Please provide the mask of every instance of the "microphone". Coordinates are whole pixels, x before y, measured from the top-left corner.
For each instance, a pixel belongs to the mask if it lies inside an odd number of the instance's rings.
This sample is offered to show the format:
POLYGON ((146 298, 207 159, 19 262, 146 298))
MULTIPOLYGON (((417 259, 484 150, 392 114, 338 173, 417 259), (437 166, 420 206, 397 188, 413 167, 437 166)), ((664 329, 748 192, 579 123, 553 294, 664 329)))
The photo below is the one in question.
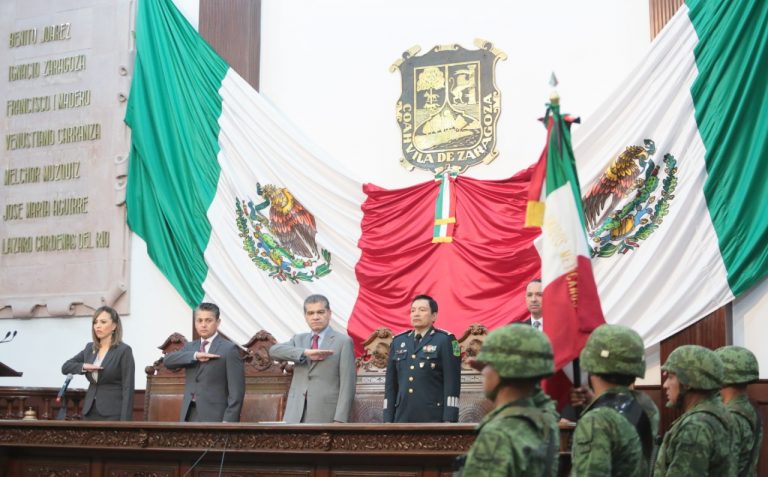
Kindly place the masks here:
POLYGON ((8 331, 5 336, 1 341, 0 339, 0 343, 4 343, 8 342, 13 341, 17 334, 17 330, 13 330, 15 331, 8 331))
POLYGON ((218 477, 222 477, 222 475, 224 460, 228 444, 229 436, 228 432, 225 436, 224 449, 223 448, 220 464, 219 470, 218 477))
POLYGON ((60 389, 56 398, 56 403, 60 403, 70 383, 73 378, 73 374, 68 374, 66 377, 65 381, 60 389))

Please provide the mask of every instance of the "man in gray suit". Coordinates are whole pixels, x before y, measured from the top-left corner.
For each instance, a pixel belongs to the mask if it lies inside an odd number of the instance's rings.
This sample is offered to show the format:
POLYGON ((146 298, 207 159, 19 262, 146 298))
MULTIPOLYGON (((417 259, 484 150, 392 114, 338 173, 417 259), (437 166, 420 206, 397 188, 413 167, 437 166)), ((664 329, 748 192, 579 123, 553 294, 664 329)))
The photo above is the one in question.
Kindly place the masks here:
POLYGON ((239 348, 217 332, 220 321, 219 307, 211 303, 201 303, 193 312, 195 328, 200 339, 187 343, 181 350, 168 354, 163 362, 168 369, 186 368, 185 386, 179 421, 202 422, 239 422, 245 391, 244 367, 239 348))
POLYGON ((355 392, 356 373, 352 339, 348 336, 335 331, 328 325, 331 318, 331 310, 327 297, 320 295, 311 295, 304 301, 304 317, 312 332, 295 335, 289 342, 273 345, 269 351, 270 356, 275 360, 291 361, 295 363, 284 419, 288 423, 316 423, 347 422, 355 392))

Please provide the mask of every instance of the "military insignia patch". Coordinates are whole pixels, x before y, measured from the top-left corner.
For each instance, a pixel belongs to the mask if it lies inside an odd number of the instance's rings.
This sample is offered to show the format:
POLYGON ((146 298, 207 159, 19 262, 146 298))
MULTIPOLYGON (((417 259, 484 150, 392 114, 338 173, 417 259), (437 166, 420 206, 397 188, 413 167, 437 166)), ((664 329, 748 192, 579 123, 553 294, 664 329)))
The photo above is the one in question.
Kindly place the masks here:
POLYGON ((481 40, 474 40, 480 50, 467 50, 456 44, 437 46, 422 56, 414 56, 421 50, 417 45, 402 54, 403 58, 398 60, 390 67, 390 71, 400 70, 402 79, 402 93, 396 107, 396 118, 400 128, 403 157, 400 162, 411 171, 415 167, 439 174, 446 171, 457 174, 481 162, 488 163, 497 157, 496 142, 496 126, 500 111, 500 94, 494 82, 495 64, 500 59, 506 59, 506 54, 494 48, 491 43, 481 40))
POLYGON ((677 161, 673 155, 665 153, 662 164, 657 164, 654 159, 656 148, 654 141, 650 139, 644 139, 644 147, 635 145, 629 146, 616 158, 602 176, 589 187, 588 192, 582 199, 589 239, 592 243, 592 256, 606 258, 618 253, 625 254, 640 246, 641 242, 646 239, 661 226, 664 217, 668 214, 677 184, 677 161))
POLYGON ((453 340, 452 343, 452 349, 454 356, 459 357, 461 353, 460 346, 457 340, 453 340))
POLYGON ((288 189, 268 184, 263 187, 257 183, 257 193, 262 201, 257 204, 250 199, 236 198, 236 221, 244 249, 257 267, 268 272, 271 277, 279 281, 289 281, 293 283, 313 281, 330 273, 331 253, 324 248, 319 251, 315 239, 317 231, 314 217, 294 197, 288 189), (263 212, 268 208, 268 213, 263 212))

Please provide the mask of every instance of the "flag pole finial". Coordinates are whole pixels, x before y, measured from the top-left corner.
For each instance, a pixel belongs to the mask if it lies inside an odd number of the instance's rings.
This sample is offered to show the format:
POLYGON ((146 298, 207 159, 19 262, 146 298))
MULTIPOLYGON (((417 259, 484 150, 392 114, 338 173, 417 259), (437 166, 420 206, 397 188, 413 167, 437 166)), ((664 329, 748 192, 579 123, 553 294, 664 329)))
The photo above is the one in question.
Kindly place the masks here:
POLYGON ((555 89, 558 84, 558 81, 556 77, 554 72, 552 72, 550 77, 549 84, 553 89, 552 90, 549 97, 550 103, 554 105, 559 104, 560 97, 556 89, 555 89))

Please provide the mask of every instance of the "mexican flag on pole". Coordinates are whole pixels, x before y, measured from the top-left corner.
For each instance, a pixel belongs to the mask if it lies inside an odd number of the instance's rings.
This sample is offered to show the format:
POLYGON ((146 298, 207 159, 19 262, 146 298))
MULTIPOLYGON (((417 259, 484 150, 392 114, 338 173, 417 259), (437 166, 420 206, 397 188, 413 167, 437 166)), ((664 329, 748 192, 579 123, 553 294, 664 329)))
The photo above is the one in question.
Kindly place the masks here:
POLYGON ((528 209, 526 215, 526 226, 541 227, 540 246, 543 294, 542 309, 544 331, 549 337, 555 353, 555 368, 560 369, 578 356, 592 330, 604 322, 603 316, 592 270, 590 254, 585 229, 585 223, 569 128, 574 119, 560 114, 558 100, 555 96, 548 108, 544 120, 547 127, 547 143, 539 161, 529 193, 528 209))

